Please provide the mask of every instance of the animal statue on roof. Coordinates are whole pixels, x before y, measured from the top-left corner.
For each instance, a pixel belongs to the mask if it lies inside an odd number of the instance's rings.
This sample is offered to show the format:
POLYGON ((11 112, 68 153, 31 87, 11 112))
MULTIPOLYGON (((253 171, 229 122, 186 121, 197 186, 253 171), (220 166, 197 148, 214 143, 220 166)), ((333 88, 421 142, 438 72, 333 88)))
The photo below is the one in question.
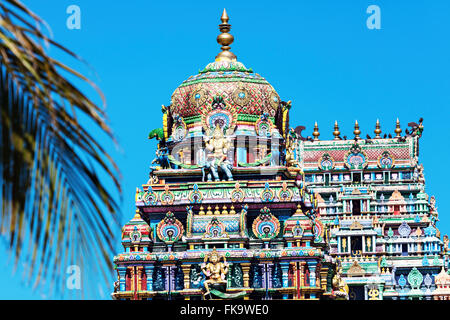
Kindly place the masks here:
POLYGON ((159 141, 163 140, 164 139, 164 135, 163 128, 154 128, 149 134, 148 138, 151 139, 155 138, 159 141))
POLYGON ((420 118, 419 121, 419 123, 412 122, 408 123, 408 126, 411 127, 411 136, 416 136, 421 137, 424 128, 423 123, 423 118, 420 118))
POLYGON ((163 169, 167 169, 171 168, 167 146, 163 148, 158 148, 156 152, 155 153, 156 157, 155 158, 152 162, 152 164, 156 164, 159 166, 152 166, 150 167, 151 171, 152 172, 161 168, 163 169))

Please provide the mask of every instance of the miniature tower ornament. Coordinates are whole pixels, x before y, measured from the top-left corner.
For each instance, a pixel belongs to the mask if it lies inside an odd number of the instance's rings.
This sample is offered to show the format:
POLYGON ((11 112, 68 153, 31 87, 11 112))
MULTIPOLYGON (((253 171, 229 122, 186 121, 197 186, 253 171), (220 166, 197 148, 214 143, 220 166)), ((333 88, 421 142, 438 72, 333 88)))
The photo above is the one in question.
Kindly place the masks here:
POLYGON ((395 128, 396 137, 400 137, 401 135, 402 130, 401 130, 400 126, 400 122, 398 118, 397 117, 396 124, 396 130, 395 128))
POLYGON ((356 139, 360 138, 361 131, 359 129, 359 125, 357 119, 355 122, 354 130, 353 132, 355 136, 355 140, 356 139))
POLYGON ((319 136, 320 136, 319 130, 317 122, 315 122, 313 134, 314 138, 314 140, 319 140, 319 136))
POLYGON ((376 122, 376 127, 374 131, 374 133, 376 134, 375 138, 377 139, 382 137, 380 135, 381 133, 382 132, 381 129, 380 123, 378 118, 376 122))
POLYGON ((234 38, 229 32, 232 26, 228 22, 229 18, 225 9, 224 10, 221 18, 222 22, 219 26, 219 29, 222 33, 217 37, 217 41, 221 46, 222 51, 216 57, 215 61, 236 61, 237 58, 235 54, 228 50, 231 50, 230 44, 233 44, 234 38))
POLYGON ((338 123, 336 120, 335 122, 333 134, 335 136, 334 140, 339 140, 340 138, 339 139, 340 133, 338 123))

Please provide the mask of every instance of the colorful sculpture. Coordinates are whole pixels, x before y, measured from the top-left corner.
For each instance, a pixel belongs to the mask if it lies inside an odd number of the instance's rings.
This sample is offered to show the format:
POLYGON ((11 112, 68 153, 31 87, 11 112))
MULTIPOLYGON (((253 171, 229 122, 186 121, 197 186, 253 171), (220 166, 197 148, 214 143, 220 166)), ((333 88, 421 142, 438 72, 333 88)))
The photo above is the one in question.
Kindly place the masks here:
POLYGON ((206 256, 203 264, 201 268, 206 277, 204 284, 206 291, 204 295, 210 294, 210 285, 221 284, 227 284, 226 277, 228 273, 229 269, 224 256, 220 256, 217 252, 215 247, 212 252, 206 256), (223 260, 223 262, 220 261, 221 257, 223 260))
POLYGON ((227 153, 229 149, 230 145, 230 140, 225 137, 222 129, 218 123, 216 125, 211 138, 207 138, 206 143, 206 149, 211 152, 207 157, 206 168, 210 170, 210 173, 208 173, 208 181, 211 181, 213 176, 214 181, 220 181, 219 174, 219 167, 230 182, 233 180, 232 171, 231 173, 232 167, 231 163, 227 159, 227 153))
POLYGON ((337 264, 336 272, 335 276, 333 278, 332 282, 333 290, 333 294, 339 299, 346 300, 348 299, 349 289, 348 285, 342 277, 342 267, 340 263, 337 264))

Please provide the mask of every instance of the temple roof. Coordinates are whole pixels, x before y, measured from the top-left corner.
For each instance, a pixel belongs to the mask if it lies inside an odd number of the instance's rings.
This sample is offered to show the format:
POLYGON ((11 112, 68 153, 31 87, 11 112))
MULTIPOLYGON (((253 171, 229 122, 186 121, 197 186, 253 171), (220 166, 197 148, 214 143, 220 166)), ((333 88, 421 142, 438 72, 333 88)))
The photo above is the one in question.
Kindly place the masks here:
POLYGON ((201 115, 210 110, 215 97, 223 97, 224 109, 233 113, 242 114, 259 115, 266 113, 274 118, 280 102, 280 98, 274 88, 262 77, 251 69, 245 67, 230 50, 230 45, 234 40, 233 36, 228 33, 231 27, 228 23, 229 18, 225 10, 222 16, 222 24, 218 25, 221 32, 216 41, 222 45, 222 51, 216 57, 215 61, 210 63, 196 75, 190 77, 186 80, 174 91, 171 101, 171 111, 173 115, 178 115, 184 118, 201 115))

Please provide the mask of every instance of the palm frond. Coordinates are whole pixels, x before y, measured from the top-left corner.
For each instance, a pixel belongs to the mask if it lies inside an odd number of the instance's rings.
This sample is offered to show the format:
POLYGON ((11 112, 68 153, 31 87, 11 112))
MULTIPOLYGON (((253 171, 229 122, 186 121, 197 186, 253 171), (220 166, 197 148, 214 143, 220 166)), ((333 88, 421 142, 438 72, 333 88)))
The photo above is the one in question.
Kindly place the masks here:
POLYGON ((68 78, 80 79, 94 86, 104 101, 102 94, 87 78, 71 68, 47 55, 45 47, 49 45, 59 49, 75 59, 80 59, 75 54, 47 37, 41 30, 43 21, 17 0, 6 0, 0 3, 0 166, 1 200, 0 235, 6 239, 15 257, 15 265, 22 257, 30 267, 26 278, 37 285, 49 279, 58 292, 64 289, 65 266, 75 264, 84 269, 86 262, 90 269, 97 268, 106 281, 111 276, 112 266, 109 256, 112 255, 120 219, 116 196, 121 194, 119 170, 113 160, 86 128, 88 122, 79 123, 77 115, 83 114, 109 137, 113 139, 104 111, 76 87, 68 78))

